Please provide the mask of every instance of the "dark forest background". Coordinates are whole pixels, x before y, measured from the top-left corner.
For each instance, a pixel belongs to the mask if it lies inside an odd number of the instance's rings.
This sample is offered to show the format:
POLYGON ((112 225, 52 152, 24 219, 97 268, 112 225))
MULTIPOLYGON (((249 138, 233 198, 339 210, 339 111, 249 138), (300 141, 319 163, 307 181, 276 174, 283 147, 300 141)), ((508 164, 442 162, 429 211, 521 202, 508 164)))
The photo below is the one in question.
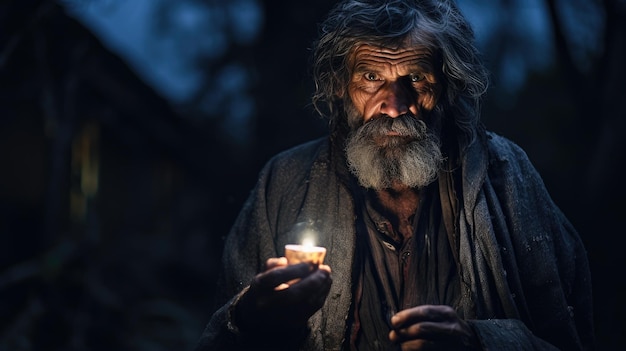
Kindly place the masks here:
MULTIPOLYGON (((258 0, 264 18, 258 35, 244 41, 226 25, 222 29, 223 50, 195 58, 201 82, 195 94, 183 101, 172 101, 141 79, 126 61, 105 46, 91 31, 69 14, 81 1, 59 3, 45 0, 5 0, 0 3, 0 351, 37 350, 191 350, 209 318, 223 239, 253 184, 263 163, 276 152, 325 133, 327 123, 315 115, 309 103, 312 88, 308 68, 309 50, 318 23, 335 1, 258 0)), ((588 249, 593 277, 598 350, 623 348, 626 333, 624 227, 625 209, 623 176, 626 122, 626 3, 622 0, 571 0, 567 11, 563 10, 563 1, 543 0, 550 24, 548 33, 554 58, 551 64, 526 71, 522 85, 512 91, 498 77, 499 67, 510 65, 513 56, 528 49, 526 34, 509 26, 516 19, 515 0, 475 1, 486 9, 496 3, 504 10, 499 23, 483 45, 485 60, 494 73, 493 85, 485 101, 483 120, 487 127, 520 143, 541 173, 554 199, 578 229, 588 249), (577 34, 599 29, 590 50, 577 34)), ((168 12, 175 2, 162 1, 154 14, 156 30, 168 32, 168 12)), ((187 0, 212 7, 228 18, 227 1, 187 0)))

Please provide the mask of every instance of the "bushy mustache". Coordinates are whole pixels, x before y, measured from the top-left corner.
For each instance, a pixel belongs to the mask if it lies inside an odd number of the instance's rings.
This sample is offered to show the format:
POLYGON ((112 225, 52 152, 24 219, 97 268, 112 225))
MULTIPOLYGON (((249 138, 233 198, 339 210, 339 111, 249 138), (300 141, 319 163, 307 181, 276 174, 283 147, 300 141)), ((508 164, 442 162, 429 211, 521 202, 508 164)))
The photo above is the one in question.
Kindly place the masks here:
POLYGON ((428 128, 425 122, 410 114, 404 114, 394 118, 384 115, 372 118, 366 122, 355 132, 362 135, 379 136, 391 133, 404 137, 412 137, 420 140, 428 132, 428 128))

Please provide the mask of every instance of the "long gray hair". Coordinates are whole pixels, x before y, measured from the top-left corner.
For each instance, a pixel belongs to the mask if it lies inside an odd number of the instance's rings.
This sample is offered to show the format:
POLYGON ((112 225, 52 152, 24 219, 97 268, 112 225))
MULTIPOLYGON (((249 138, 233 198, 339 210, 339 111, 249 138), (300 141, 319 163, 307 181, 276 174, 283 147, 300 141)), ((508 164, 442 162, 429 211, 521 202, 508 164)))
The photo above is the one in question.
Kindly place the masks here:
POLYGON ((400 47, 409 37, 414 42, 431 48, 440 57, 440 68, 443 75, 443 93, 438 107, 446 110, 444 114, 462 134, 460 142, 465 148, 475 139, 480 113, 480 101, 488 86, 488 74, 474 45, 474 34, 469 24, 451 0, 345 0, 337 4, 320 27, 320 39, 314 44, 313 59, 313 74, 316 90, 313 96, 313 105, 320 114, 329 118, 331 123, 331 129, 345 129, 344 101, 348 99, 347 88, 350 78, 348 62, 353 49, 358 45, 364 43, 389 47, 400 47))

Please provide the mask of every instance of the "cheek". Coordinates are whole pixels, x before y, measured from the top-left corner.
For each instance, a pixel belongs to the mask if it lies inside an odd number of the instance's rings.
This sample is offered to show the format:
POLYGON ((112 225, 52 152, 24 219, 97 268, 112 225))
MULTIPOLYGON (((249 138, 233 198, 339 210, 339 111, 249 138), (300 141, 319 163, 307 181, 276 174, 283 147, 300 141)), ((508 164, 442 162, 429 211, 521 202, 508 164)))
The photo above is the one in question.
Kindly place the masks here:
POLYGON ((422 87, 418 93, 418 103, 420 107, 428 111, 433 110, 437 103, 439 95, 439 90, 440 90, 438 85, 430 85, 422 87))
POLYGON ((367 104, 368 98, 367 94, 363 93, 364 92, 358 89, 351 89, 349 94, 354 110, 360 114, 363 115, 367 104))
POLYGON ((420 95, 419 102, 418 102, 421 108, 425 110, 429 111, 433 110, 436 104, 436 100, 433 94, 426 94, 428 95, 423 94, 425 95, 420 95))

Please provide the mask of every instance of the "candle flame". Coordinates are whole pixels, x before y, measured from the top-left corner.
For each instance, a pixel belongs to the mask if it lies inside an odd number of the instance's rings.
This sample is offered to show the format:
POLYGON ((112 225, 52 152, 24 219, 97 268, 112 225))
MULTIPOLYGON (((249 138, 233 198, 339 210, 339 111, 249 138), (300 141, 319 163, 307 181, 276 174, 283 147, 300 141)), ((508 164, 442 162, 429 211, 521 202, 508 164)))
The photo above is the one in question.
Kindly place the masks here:
POLYGON ((302 242, 302 246, 308 247, 312 247, 314 246, 314 242, 312 238, 310 237, 305 237, 302 242))
POLYGON ((292 230, 296 236, 294 239, 300 242, 301 246, 306 247, 314 247, 319 244, 318 239, 318 233, 314 226, 314 222, 310 220, 307 221, 299 222, 295 224, 292 230))

